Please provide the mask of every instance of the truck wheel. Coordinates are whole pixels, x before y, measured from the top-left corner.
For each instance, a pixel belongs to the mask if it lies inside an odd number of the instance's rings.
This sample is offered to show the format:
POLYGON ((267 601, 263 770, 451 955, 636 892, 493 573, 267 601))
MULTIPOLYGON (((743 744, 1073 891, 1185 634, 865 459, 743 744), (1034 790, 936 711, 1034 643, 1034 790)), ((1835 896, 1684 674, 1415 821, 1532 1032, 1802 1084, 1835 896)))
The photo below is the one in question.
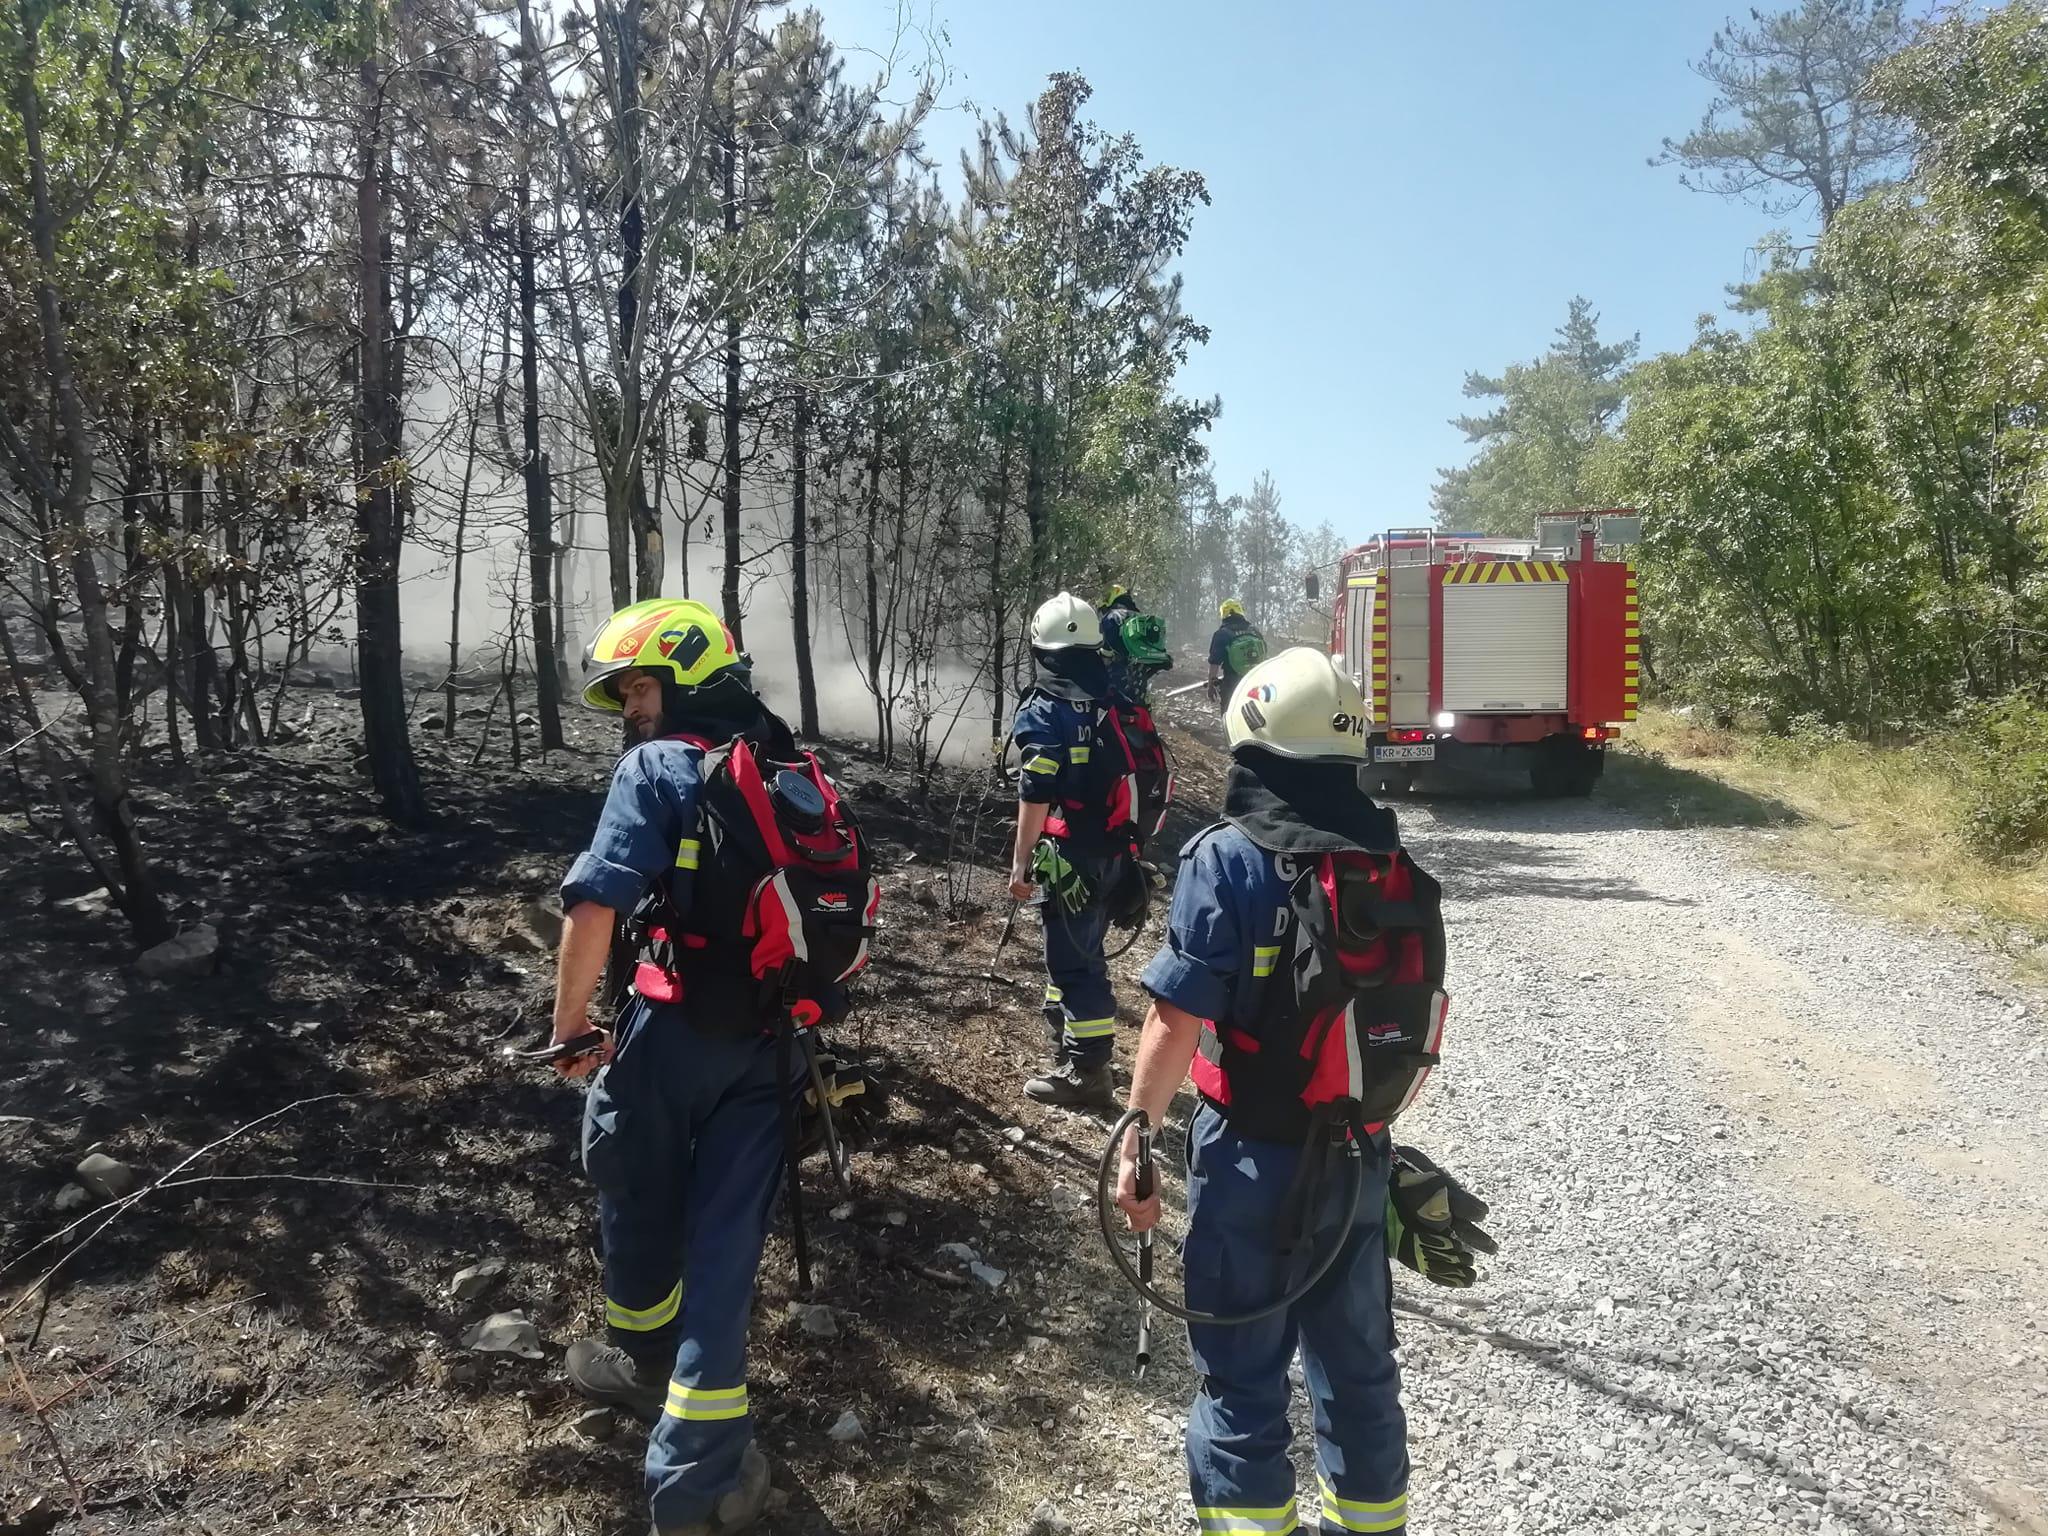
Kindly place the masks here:
POLYGON ((1531 784, 1536 795, 1545 798, 1583 798, 1590 795, 1604 767, 1604 757, 1600 750, 1570 737, 1552 735, 1540 744, 1530 769, 1531 784))

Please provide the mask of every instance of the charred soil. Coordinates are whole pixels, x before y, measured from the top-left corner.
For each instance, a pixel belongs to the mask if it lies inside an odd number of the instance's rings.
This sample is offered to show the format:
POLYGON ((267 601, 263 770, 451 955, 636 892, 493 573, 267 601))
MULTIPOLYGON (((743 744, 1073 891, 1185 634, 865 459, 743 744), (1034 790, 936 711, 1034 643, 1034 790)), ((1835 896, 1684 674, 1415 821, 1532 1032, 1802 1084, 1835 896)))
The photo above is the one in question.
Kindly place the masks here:
MULTIPOLYGON (((576 1161, 579 1095, 543 1069, 505 1065, 499 1048, 541 1038, 553 982, 548 897, 596 818, 613 751, 607 731, 580 720, 571 750, 506 766, 502 726, 477 765, 478 720, 418 730, 416 744, 439 821, 418 832, 392 827, 353 768, 354 706, 309 689, 292 742, 181 771, 144 764, 138 809, 180 922, 213 924, 221 941, 213 973, 169 981, 139 976, 119 916, 92 902, 83 870, 17 817, 0 822, 8 935, 0 960, 0 1327, 26 1371, 0 1394, 0 1532, 642 1531, 638 1426, 587 1411, 562 1380, 561 1350, 598 1323, 593 1203, 576 1161), (123 1207, 66 1189, 96 1150, 162 1182, 123 1207), (513 1310, 535 1325, 540 1358, 472 1351, 464 1338, 484 1317, 513 1310), (457 1299, 455 1274, 488 1259, 505 1267, 482 1291, 457 1299), (58 1447, 88 1511, 78 1518, 58 1447)), ((810 1164, 805 1180, 829 1339, 800 1328, 785 1223, 763 1262, 749 1371, 758 1433, 789 1496, 768 1527, 786 1533, 1014 1529, 1041 1499, 1065 1500, 1117 1449, 1090 1422, 1135 1409, 1163 1421, 1186 1395, 1164 1372, 1131 1404, 1125 1304, 1093 1243, 1092 1183, 1103 1123, 1030 1105, 1018 1088, 1043 1055, 1036 924, 1026 916, 986 980, 1008 899, 1002 888, 1012 793, 993 769, 915 776, 833 743, 827 754, 880 849, 887 888, 880 945, 846 1036, 876 1064, 892 1094, 880 1141, 856 1157, 850 1200, 810 1164), (825 1433, 850 1409, 864 1437, 842 1444, 825 1433)), ((1185 808, 1163 847, 1198 824, 1221 784, 1218 756, 1177 734, 1185 808)), ((1123 997, 1150 946, 1142 938, 1118 964, 1123 997)))

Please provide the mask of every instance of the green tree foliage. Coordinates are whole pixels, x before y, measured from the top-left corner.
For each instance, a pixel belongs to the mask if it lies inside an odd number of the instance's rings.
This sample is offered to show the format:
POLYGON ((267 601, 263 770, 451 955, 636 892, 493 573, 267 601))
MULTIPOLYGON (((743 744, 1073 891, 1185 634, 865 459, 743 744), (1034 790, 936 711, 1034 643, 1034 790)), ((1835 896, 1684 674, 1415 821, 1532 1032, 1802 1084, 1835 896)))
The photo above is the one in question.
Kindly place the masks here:
POLYGON ((1823 231, 1866 186, 1894 171, 1909 142, 1909 128, 1874 99, 1868 87, 1873 68, 1903 42, 1907 29, 1901 0, 1804 0, 1794 9, 1774 14, 1752 9, 1747 26, 1732 22, 1716 34, 1695 68, 1717 91, 1700 124, 1681 140, 1667 140, 1653 164, 1677 164, 1686 186, 1753 199, 1775 216, 1813 205, 1823 231))
POLYGON ((1575 297, 1550 349, 1534 362, 1513 364, 1497 377, 1468 373, 1464 387, 1466 398, 1498 402, 1484 414, 1459 417, 1454 423, 1478 449, 1469 465, 1441 471, 1431 499, 1439 524, 1448 529, 1526 536, 1538 516, 1589 504, 1598 499, 1596 460, 1626 399, 1625 375, 1639 348, 1636 338, 1604 343, 1599 337, 1599 317, 1587 299, 1575 297))
POLYGON ((1749 334, 1706 323, 1692 350, 1648 362, 1636 375, 1634 398, 1610 471, 1650 513, 1642 556, 1656 676, 1726 706, 1759 710, 1779 721, 1804 713, 1874 726, 1928 700, 1930 660, 1921 644, 1895 508, 1876 490, 1873 432, 1861 405, 1857 356, 1834 308, 1809 302, 1801 273, 1787 266, 1757 285, 1754 299, 1771 322, 1749 334))
POLYGON ((1912 132, 1913 174, 1840 204, 1807 267, 1781 247, 1771 271, 1745 293, 1744 306, 1762 322, 1746 334, 1708 324, 1690 352, 1638 370, 1615 464, 1618 494, 1641 501, 1649 515, 1645 578, 1653 666, 1669 686, 1724 708, 1754 708, 1779 722, 1804 713, 1871 733, 1904 731, 1968 707, 1968 719, 1987 719, 1986 702, 2041 686, 2048 652, 2038 399, 2047 356, 2039 339, 2038 294, 2048 263, 2035 169, 2043 165, 2041 18, 2019 4, 1984 17, 1951 16, 1879 67, 1863 53, 1858 95, 1912 132))

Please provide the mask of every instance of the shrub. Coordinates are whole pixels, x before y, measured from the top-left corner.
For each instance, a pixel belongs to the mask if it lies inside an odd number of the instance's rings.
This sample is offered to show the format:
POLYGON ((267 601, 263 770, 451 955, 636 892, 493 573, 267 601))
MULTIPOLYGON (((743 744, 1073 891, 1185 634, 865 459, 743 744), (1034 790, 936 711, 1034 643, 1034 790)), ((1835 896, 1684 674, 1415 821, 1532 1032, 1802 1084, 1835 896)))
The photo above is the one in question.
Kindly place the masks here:
POLYGON ((2025 696, 2013 695, 1963 712, 1948 750, 1959 781, 1958 813, 1962 835, 1973 851, 2002 862, 2020 862, 2048 844, 2048 707, 2025 696))

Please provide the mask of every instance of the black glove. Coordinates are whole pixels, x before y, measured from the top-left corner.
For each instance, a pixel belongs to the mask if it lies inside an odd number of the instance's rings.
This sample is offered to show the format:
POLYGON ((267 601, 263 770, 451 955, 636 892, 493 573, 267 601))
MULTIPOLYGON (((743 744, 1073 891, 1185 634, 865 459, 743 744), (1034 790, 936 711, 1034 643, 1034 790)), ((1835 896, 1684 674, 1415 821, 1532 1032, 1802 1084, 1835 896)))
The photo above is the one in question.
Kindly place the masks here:
POLYGON ((1395 1146, 1389 1183, 1386 1226, 1388 1249, 1395 1258, 1431 1282, 1453 1288, 1468 1288, 1477 1276, 1473 1253, 1496 1254, 1498 1245, 1477 1223, 1490 1212, 1487 1203, 1475 1196, 1415 1148, 1395 1146))

